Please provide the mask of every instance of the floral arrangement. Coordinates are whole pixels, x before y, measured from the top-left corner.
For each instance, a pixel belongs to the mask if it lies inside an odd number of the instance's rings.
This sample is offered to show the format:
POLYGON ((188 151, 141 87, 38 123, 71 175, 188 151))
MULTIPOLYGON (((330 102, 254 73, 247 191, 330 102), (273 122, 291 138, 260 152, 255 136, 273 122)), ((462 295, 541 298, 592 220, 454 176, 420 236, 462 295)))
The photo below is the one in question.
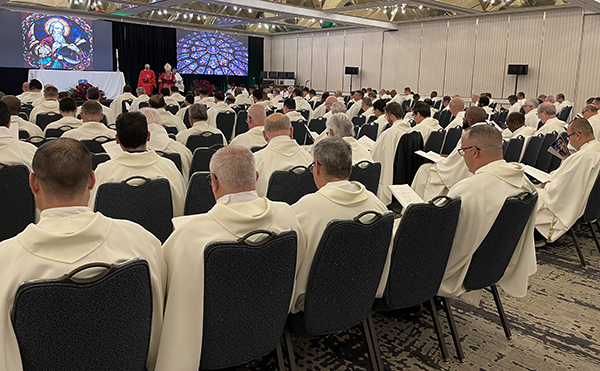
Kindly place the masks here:
MULTIPOLYGON (((86 96, 87 90, 93 87, 98 88, 87 82, 81 82, 74 88, 70 88, 67 92, 69 97, 73 98, 74 100, 79 101, 86 100, 86 96)), ((105 93, 101 90, 99 88, 101 99, 101 100, 105 100, 106 98, 105 93)))
POLYGON ((206 89, 210 96, 211 94, 212 96, 213 87, 214 89, 215 85, 206 80, 193 80, 193 84, 192 91, 193 92, 197 89, 206 89))

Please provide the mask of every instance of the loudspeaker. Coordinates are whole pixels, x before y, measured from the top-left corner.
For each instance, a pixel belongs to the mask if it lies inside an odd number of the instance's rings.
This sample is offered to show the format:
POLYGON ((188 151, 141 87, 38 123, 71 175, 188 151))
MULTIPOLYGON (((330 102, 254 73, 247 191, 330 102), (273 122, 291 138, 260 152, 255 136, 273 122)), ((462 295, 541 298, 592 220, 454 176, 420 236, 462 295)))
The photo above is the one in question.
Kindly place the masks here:
POLYGON ((268 77, 271 79, 275 79, 278 78, 278 73, 275 71, 269 71, 268 77))
POLYGON ((509 64, 507 74, 512 75, 527 75, 528 73, 528 65, 526 64, 509 64))
POLYGON ((287 72, 286 75, 286 79, 294 79, 295 77, 295 73, 293 72, 287 72))
POLYGON ((345 74, 350 75, 358 75, 359 73, 359 68, 357 67, 350 67, 346 66, 345 69, 345 74))
POLYGON ((285 72, 277 72, 277 78, 280 79, 286 79, 287 75, 287 73, 285 72))
POLYGON ((268 72, 266 71, 260 71, 260 78, 263 79, 268 77, 268 72))

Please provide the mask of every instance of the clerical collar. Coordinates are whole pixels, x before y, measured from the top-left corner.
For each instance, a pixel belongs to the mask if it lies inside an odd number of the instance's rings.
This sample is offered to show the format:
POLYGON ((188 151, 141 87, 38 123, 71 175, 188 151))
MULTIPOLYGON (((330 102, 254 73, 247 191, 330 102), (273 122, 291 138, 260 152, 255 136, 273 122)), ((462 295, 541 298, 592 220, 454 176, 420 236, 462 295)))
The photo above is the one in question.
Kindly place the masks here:
POLYGON ((227 194, 219 198, 216 202, 221 204, 236 203, 244 203, 253 201, 259 198, 257 193, 254 189, 253 191, 239 192, 237 193, 227 194))

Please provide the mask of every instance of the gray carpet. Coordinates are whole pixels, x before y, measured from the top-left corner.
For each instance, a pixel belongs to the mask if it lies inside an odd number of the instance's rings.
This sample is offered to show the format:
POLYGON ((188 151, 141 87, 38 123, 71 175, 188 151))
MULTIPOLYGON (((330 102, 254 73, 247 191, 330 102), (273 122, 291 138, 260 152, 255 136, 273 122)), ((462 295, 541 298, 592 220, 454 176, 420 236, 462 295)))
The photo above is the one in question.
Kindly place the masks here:
MULTIPOLYGON (((577 234, 581 246, 590 267, 582 270, 570 236, 564 236, 555 243, 537 251, 538 271, 530 280, 530 287, 527 297, 520 299, 510 297, 499 290, 513 333, 513 340, 509 342, 504 335, 492 296, 485 292, 480 307, 474 307, 458 300, 451 300, 466 359, 464 365, 458 362, 445 317, 440 310, 446 342, 451 360, 446 364, 442 360, 429 313, 425 310, 422 317, 415 323, 378 314, 374 318, 385 370, 600 370, 600 288, 600 257, 588 229, 584 226, 577 234)), ((371 370, 367 350, 360 327, 345 332, 321 338, 293 338, 297 365, 300 370, 371 370)), ((234 370, 276 370, 277 366, 274 354, 234 370)))

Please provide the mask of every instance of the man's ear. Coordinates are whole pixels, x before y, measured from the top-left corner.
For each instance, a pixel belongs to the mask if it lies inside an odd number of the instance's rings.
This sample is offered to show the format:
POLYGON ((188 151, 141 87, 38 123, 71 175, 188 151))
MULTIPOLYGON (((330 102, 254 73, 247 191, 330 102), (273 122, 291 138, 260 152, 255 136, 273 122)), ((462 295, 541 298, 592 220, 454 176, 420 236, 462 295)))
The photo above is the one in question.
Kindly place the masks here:
POLYGON ((293 134, 293 129, 295 128, 291 127, 290 128, 290 139, 294 139, 293 134))
POLYGON ((92 190, 96 184, 95 173, 96 172, 92 171, 88 180, 87 188, 88 190, 92 190))
POLYGON ((34 195, 40 192, 40 186, 39 181, 35 173, 30 173, 29 178, 29 185, 31 190, 34 195))

